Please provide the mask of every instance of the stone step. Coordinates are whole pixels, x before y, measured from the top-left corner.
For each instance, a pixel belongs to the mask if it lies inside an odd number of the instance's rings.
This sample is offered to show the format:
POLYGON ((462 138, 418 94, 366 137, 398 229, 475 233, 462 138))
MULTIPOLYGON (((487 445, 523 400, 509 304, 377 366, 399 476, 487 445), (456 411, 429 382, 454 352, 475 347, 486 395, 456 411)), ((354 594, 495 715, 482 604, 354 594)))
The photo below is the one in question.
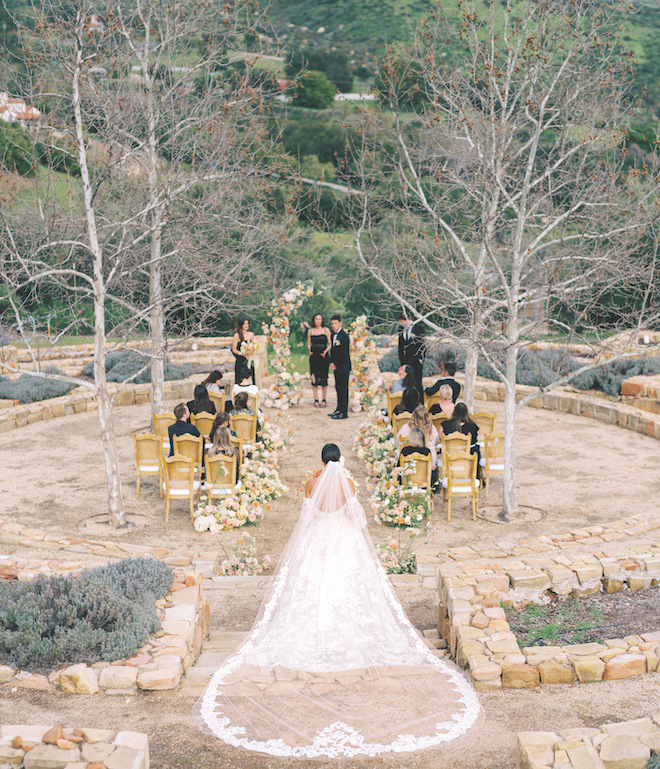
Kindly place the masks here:
POLYGON ((189 670, 196 668, 206 668, 215 669, 223 663, 229 654, 229 650, 219 651, 206 651, 205 647, 196 662, 189 670))

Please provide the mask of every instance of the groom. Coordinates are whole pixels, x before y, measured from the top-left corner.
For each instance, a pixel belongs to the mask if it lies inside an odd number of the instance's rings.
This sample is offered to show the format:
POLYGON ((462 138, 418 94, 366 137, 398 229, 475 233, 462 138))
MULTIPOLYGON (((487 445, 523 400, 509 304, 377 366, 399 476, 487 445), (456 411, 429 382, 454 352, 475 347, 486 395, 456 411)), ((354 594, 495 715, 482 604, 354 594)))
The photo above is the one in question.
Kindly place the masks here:
POLYGON ((331 339, 330 366, 334 373, 335 385, 337 396, 337 407, 335 412, 327 415, 334 419, 346 419, 348 415, 348 403, 349 377, 351 369, 351 365, 348 334, 342 328, 342 323, 340 315, 333 315, 331 321, 332 335, 331 339))

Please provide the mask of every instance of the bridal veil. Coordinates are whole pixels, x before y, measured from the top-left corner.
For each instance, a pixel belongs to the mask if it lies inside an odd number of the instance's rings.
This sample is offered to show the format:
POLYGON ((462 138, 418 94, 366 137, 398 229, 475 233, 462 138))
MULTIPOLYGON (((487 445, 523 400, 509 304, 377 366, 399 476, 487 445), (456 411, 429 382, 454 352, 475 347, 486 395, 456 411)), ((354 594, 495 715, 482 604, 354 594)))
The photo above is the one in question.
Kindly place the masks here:
POLYGON ((302 511, 251 633, 217 670, 194 709, 200 728, 234 746, 282 757, 335 757, 374 756, 438 746, 468 731, 481 712, 475 690, 455 665, 436 656, 409 622, 380 563, 367 529, 364 513, 339 462, 328 462, 309 498, 304 500, 302 511))

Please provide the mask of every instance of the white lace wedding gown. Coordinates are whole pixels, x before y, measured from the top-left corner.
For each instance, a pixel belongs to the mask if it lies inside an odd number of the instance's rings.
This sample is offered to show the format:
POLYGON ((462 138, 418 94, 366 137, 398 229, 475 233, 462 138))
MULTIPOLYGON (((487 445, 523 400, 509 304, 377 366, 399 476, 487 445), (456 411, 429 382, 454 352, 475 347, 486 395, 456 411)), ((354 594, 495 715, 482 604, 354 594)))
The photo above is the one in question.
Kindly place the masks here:
POLYGON ((456 738, 471 727, 481 712, 475 690, 457 667, 433 654, 408 620, 379 561, 366 528, 365 516, 339 463, 330 461, 317 481, 312 497, 303 502, 302 512, 251 633, 216 672, 194 710, 201 728, 230 744, 276 756, 306 757, 373 756, 432 747, 456 738))

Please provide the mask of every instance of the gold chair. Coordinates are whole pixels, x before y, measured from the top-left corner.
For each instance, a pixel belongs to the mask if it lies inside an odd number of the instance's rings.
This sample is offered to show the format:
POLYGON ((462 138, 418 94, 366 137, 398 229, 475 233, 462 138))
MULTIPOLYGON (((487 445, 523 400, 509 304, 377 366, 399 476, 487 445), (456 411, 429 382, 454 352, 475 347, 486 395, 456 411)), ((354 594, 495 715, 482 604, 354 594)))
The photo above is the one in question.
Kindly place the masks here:
POLYGON ((413 452, 405 456, 399 455, 399 466, 402 467, 408 462, 413 461, 415 465, 413 475, 402 475, 402 485, 406 490, 410 487, 421 488, 425 488, 428 496, 432 494, 432 457, 418 452, 413 452))
POLYGON ((443 455, 443 464, 447 467, 442 480, 443 496, 443 511, 446 504, 447 522, 451 521, 451 511, 452 499, 454 495, 466 496, 470 494, 473 521, 476 521, 476 516, 478 503, 479 485, 477 478, 477 454, 472 454, 468 451, 454 451, 445 459, 443 455))
POLYGON ((403 391, 400 391, 392 395, 388 390, 387 395, 387 404, 388 418, 391 422, 394 409, 401 401, 403 396, 403 391))
POLYGON ((168 432, 168 427, 176 422, 176 416, 171 412, 163 412, 162 414, 153 414, 154 429, 154 433, 162 439, 162 449, 164 453, 169 453, 170 449, 170 444, 168 432))
POLYGON ((412 416, 411 412, 402 412, 401 414, 392 414, 392 423, 393 431, 395 439, 399 432, 402 427, 409 422, 412 416))
POLYGON ((163 488, 165 496, 165 505, 166 525, 168 522, 171 500, 189 499, 191 522, 194 518, 194 499, 199 493, 201 483, 194 478, 194 462, 192 458, 175 453, 172 457, 163 457, 163 488))
POLYGON ((215 415, 205 412, 201 412, 198 414, 191 414, 190 417, 191 422, 205 439, 205 446, 207 450, 212 446, 211 442, 209 440, 209 436, 215 420, 215 415))
POLYGON ((236 454, 230 457, 222 454, 218 454, 211 457, 205 456, 206 478, 203 488, 207 494, 209 504, 212 504, 213 497, 219 497, 233 494, 239 485, 236 480, 237 460, 236 454))
POLYGON ((237 458, 238 456, 238 463, 239 469, 241 464, 243 456, 243 440, 237 436, 230 436, 231 445, 238 448, 237 458))
POLYGON ((203 466, 204 440, 203 436, 195 436, 188 434, 173 437, 174 447, 174 454, 180 455, 191 458, 193 462, 193 474, 198 480, 201 476, 201 470, 203 466))
POLYGON ((448 456, 457 451, 465 451, 469 452, 470 448, 470 436, 459 432, 454 432, 447 435, 441 434, 441 448, 442 456, 443 476, 447 476, 446 460, 448 456))
POLYGON ((430 416, 432 423, 436 428, 438 435, 442 435, 442 423, 449 419, 448 415, 444 412, 440 412, 435 414, 430 414, 430 416))
POLYGON ((483 451, 485 445, 484 438, 485 435, 493 433, 496 429, 497 414, 484 411, 473 413, 470 418, 478 426, 479 430, 477 438, 477 443, 483 451))
POLYGON ((430 396, 424 395, 424 404, 428 411, 437 403, 442 399, 439 393, 435 393, 434 395, 430 396))
POLYGON ((259 393, 255 394, 250 394, 248 397, 248 407, 256 414, 259 408, 259 393))
POLYGON ((230 415, 230 427, 243 442, 243 448, 248 451, 254 449, 256 443, 257 425, 257 415, 255 411, 252 415, 245 413, 230 415))
POLYGON ((161 486, 162 476, 161 464, 162 450, 162 440, 159 436, 149 433, 138 435, 134 433, 134 441, 137 479, 136 498, 139 498, 142 475, 158 475, 159 483, 159 490, 162 499, 162 490, 161 486))
POLYGON ((221 394, 208 392, 209 398, 215 406, 216 410, 216 414, 225 411, 225 404, 226 396, 224 392, 220 393, 221 394))
POLYGON ((495 473, 503 474, 504 470, 504 432, 497 431, 484 436, 484 451, 481 460, 481 465, 484 469, 486 482, 486 496, 488 498, 490 474, 495 473))

